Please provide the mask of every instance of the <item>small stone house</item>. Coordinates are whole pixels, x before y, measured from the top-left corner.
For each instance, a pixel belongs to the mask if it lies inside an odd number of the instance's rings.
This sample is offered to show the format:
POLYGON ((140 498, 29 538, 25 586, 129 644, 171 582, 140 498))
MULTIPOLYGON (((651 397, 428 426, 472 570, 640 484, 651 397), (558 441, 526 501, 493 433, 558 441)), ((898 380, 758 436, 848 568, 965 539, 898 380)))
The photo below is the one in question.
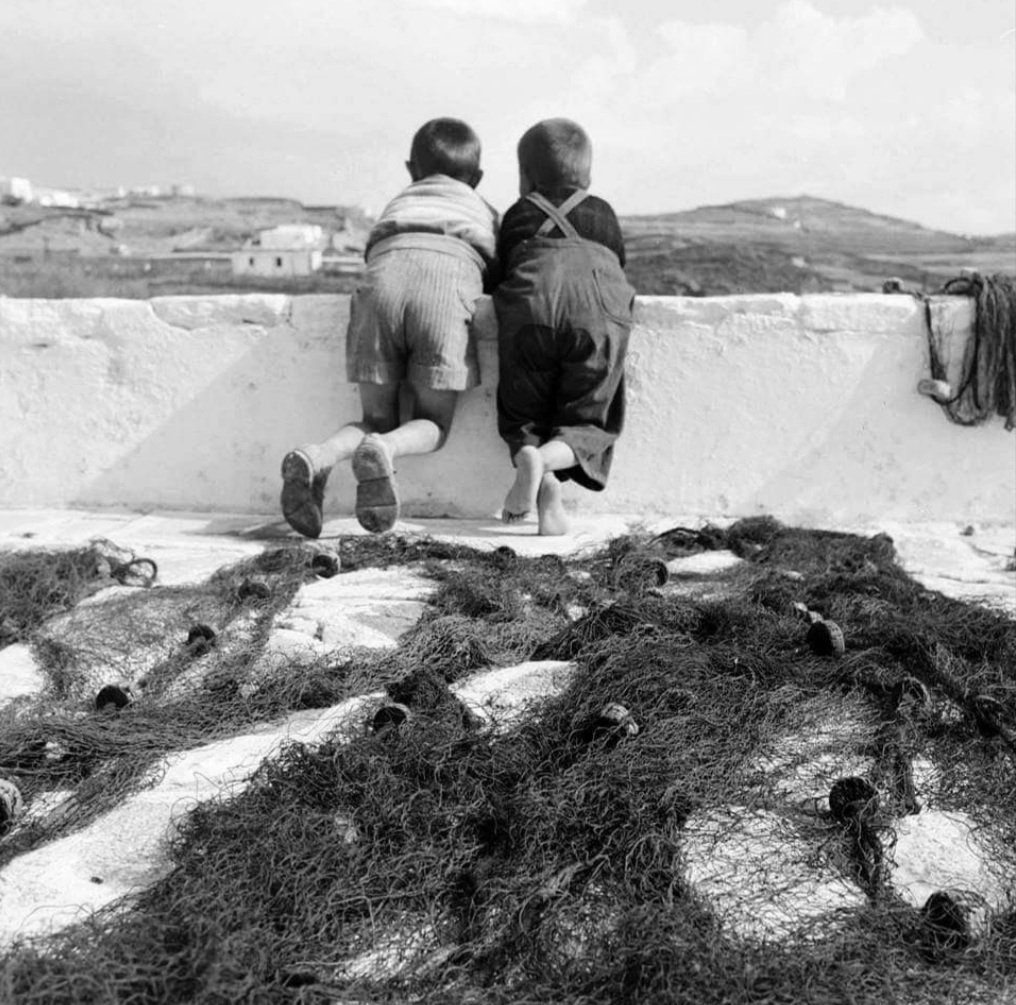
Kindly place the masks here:
POLYGON ((323 251, 326 241, 323 228, 316 225, 293 224, 279 226, 263 231, 246 243, 241 250, 232 253, 232 270, 234 275, 251 275, 280 278, 311 275, 321 268, 323 251))

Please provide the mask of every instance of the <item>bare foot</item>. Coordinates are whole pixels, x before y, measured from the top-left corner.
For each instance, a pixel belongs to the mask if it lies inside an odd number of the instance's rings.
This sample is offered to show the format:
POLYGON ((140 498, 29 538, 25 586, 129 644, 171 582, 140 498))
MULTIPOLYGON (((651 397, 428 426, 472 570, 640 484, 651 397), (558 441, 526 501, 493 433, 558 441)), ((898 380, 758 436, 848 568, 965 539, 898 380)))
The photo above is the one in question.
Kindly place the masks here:
POLYGON ((569 525, 563 506, 562 499, 561 484, 553 473, 547 471, 542 477, 539 488, 537 500, 538 520, 538 533, 542 536, 560 536, 568 533, 569 525))
POLYGON ((515 480, 505 499, 502 511, 502 521, 509 524, 520 522, 537 507, 537 497, 544 472, 543 459, 537 447, 524 445, 517 453, 515 457, 516 475, 515 480))

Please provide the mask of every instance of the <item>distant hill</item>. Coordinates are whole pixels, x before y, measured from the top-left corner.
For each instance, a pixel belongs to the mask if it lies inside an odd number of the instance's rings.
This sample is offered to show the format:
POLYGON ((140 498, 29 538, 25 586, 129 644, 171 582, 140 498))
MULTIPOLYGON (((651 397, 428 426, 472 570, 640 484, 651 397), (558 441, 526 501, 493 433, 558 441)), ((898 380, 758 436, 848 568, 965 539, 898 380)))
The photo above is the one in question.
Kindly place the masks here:
MULTIPOLYGON (((931 292, 965 268, 1016 274, 1016 233, 989 237, 967 237, 926 228, 915 223, 807 195, 741 201, 678 212, 621 218, 628 251, 627 273, 639 294, 703 296, 761 292, 876 291, 888 276, 900 277, 909 289, 931 292)), ((20 296, 147 296, 165 293, 207 293, 252 288, 306 292, 345 291, 356 281, 323 276, 296 281, 214 278, 208 271, 159 275, 141 270, 141 262, 179 252, 220 253, 236 249, 260 230, 283 224, 314 223, 352 248, 361 247, 371 221, 355 206, 308 206, 292 199, 265 197, 215 199, 192 196, 130 196, 82 209, 45 208, 33 205, 0 205, 0 294, 20 296)))
POLYGON ((621 221, 627 242, 629 278, 640 293, 671 295, 717 295, 758 292, 878 291, 885 277, 900 277, 908 288, 930 292, 964 268, 1016 274, 1016 234, 973 238, 930 229, 916 223, 805 195, 741 201, 673 213, 624 217, 621 221))

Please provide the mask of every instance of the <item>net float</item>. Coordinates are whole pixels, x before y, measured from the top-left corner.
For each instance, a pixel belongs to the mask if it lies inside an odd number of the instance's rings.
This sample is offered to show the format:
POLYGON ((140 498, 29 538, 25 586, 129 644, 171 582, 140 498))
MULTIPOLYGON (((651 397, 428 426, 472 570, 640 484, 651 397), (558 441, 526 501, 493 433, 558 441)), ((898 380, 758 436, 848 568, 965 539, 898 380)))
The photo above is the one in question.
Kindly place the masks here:
POLYGON ((842 656, 845 650, 845 642, 842 630, 834 621, 821 620, 812 624, 806 635, 806 641, 814 653, 821 656, 842 656))

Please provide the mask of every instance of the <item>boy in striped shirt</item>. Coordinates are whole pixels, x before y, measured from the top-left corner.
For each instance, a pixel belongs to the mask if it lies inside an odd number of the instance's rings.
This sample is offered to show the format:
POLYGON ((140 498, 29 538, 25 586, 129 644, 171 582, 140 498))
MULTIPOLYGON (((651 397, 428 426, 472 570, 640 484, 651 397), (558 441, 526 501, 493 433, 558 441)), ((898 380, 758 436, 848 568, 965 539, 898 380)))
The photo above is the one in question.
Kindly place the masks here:
POLYGON ((423 124, 414 137, 407 167, 413 182, 386 206, 367 239, 367 276, 352 298, 346 345, 346 377, 359 385, 364 419, 345 425, 323 443, 307 444, 289 452, 282 462, 281 510, 296 531, 314 539, 321 534, 324 490, 332 467, 350 457, 357 484, 356 514, 361 526, 374 533, 391 529, 399 517, 399 497, 393 461, 401 454, 429 454, 444 445, 460 392, 478 383, 476 351, 469 330, 476 299, 492 284, 497 265, 497 213, 474 191, 482 176, 479 139, 467 123, 441 117, 423 124), (399 401, 402 387, 409 391, 409 420, 400 424, 399 401))

